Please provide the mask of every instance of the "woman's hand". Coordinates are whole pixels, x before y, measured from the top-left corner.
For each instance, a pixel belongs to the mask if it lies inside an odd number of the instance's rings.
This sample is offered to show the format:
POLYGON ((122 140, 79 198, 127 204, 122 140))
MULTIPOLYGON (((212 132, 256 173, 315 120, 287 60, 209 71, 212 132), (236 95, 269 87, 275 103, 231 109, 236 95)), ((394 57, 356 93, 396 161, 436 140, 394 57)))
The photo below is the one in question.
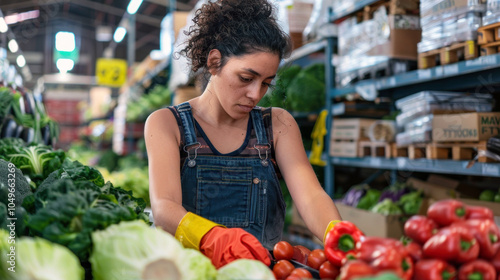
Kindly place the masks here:
POLYGON ((254 236, 242 229, 238 228, 226 228, 217 226, 213 228, 205 234, 200 243, 200 252, 210 258, 215 267, 219 268, 226 264, 238 259, 254 259, 259 260, 268 266, 270 265, 270 260, 268 252, 254 236))

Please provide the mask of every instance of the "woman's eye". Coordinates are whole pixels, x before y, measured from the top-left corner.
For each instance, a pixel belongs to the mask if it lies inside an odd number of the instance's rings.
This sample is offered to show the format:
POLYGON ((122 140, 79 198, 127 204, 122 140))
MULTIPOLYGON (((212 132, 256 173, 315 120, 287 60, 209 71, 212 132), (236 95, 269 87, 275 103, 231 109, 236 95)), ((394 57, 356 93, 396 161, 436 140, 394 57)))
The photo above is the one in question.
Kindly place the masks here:
POLYGON ((240 76, 240 80, 244 82, 250 82, 253 80, 251 78, 247 78, 240 76))

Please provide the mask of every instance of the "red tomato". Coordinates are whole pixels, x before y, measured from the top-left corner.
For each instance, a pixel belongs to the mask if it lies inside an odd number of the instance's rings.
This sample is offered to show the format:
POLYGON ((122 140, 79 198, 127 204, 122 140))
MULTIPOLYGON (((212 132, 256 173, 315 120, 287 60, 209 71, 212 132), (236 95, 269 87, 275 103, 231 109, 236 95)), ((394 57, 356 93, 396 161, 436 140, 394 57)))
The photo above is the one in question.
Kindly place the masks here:
POLYGON ((278 280, 280 279, 284 279, 290 275, 291 273, 295 268, 293 264, 290 261, 286 260, 279 260, 273 267, 273 272, 278 280))
POLYGON ((292 259, 294 252, 293 246, 289 243, 286 241, 280 241, 274 245, 273 252, 274 258, 277 260, 288 260, 292 259))
POLYGON ((308 279, 312 279, 312 275, 307 269, 303 268, 295 268, 286 279, 287 280, 293 280, 308 279))
POLYGON ((320 279, 330 279, 332 280, 337 278, 340 273, 340 269, 328 261, 325 261, 319 268, 319 273, 320 279))
POLYGON ((318 270, 321 265, 322 264, 326 261, 326 257, 323 249, 314 249, 309 255, 307 259, 307 265, 312 268, 318 270))

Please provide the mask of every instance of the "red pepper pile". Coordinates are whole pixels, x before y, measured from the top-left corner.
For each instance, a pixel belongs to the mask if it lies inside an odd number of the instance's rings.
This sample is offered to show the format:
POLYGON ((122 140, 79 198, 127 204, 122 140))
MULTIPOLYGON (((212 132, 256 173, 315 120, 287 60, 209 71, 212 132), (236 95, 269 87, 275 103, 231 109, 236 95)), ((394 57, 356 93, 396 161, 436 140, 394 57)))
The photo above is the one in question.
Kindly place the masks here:
POLYGON ((363 276, 373 276, 390 271, 405 280, 413 279, 418 280, 500 280, 500 230, 494 222, 492 211, 488 208, 476 206, 469 206, 457 200, 450 199, 435 202, 428 209, 426 216, 416 215, 407 220, 404 226, 405 238, 400 241, 396 239, 364 236, 362 232, 353 224, 347 221, 340 222, 326 235, 324 252, 327 258, 332 264, 340 267, 340 280, 348 280, 363 276))

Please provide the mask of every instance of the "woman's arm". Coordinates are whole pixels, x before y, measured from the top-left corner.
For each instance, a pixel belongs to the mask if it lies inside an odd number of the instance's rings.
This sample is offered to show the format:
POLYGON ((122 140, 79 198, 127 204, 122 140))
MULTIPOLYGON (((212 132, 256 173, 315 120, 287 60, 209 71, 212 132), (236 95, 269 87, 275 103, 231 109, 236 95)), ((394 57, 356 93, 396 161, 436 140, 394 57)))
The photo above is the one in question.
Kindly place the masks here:
POLYGON ((307 157, 303 144, 299 128, 294 118, 286 110, 279 108, 273 108, 272 113, 273 133, 275 141, 276 157, 277 162, 292 197, 294 203, 307 226, 315 236, 322 240, 328 223, 333 220, 340 220, 341 218, 330 196, 324 191, 317 178, 307 157))
POLYGON ((180 134, 176 120, 172 112, 168 109, 161 109, 152 113, 145 122, 145 141, 147 150, 149 170, 149 190, 151 203, 155 225, 162 228, 171 234, 175 234, 178 225, 181 219, 187 212, 182 206, 182 197, 180 173, 180 156, 179 152, 180 134))

